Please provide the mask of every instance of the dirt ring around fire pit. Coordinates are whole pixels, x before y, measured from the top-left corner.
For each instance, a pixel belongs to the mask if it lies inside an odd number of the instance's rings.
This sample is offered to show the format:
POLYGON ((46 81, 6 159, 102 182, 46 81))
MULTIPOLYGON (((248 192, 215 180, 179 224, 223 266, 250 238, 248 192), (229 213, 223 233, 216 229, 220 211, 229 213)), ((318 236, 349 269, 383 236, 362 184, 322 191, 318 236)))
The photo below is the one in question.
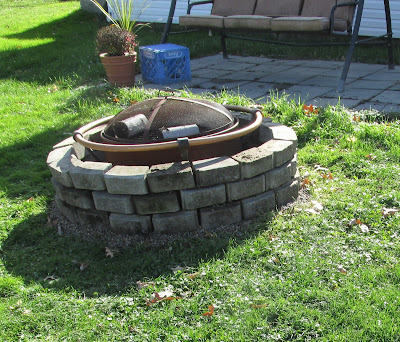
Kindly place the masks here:
MULTIPOLYGON (((299 176, 297 168, 297 136, 291 128, 264 118, 259 128, 251 134, 250 138, 257 142, 256 146, 249 147, 234 155, 217 157, 202 160, 174 162, 148 166, 129 166, 93 161, 84 147, 74 141, 71 137, 54 146, 47 159, 47 163, 52 175, 51 181, 55 190, 55 201, 59 211, 73 224, 88 227, 92 230, 107 231, 121 235, 160 234, 169 234, 195 232, 200 229, 208 230, 226 225, 233 225, 245 220, 251 219, 263 212, 274 210, 291 202, 299 195, 299 176)), ((85 138, 96 142, 105 124, 92 129, 85 134, 85 138)), ((242 113, 233 113, 239 121, 250 121, 250 116, 242 113)))

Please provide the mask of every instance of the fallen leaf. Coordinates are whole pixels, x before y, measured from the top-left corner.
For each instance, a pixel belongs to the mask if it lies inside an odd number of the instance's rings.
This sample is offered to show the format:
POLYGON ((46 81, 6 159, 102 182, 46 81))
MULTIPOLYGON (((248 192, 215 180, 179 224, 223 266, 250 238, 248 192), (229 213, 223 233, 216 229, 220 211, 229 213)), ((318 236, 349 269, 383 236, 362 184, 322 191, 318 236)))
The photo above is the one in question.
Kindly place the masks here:
POLYGON ((162 299, 157 292, 155 292, 153 297, 148 300, 147 305, 149 305, 157 302, 162 300, 162 299))
POLYGON ((195 272, 195 273, 190 274, 187 276, 189 279, 193 279, 199 276, 201 274, 199 272, 195 272))
POLYGON ((52 227, 53 225, 51 218, 48 216, 46 220, 45 226, 48 227, 52 227))
POLYGON ((356 222, 357 225, 361 225, 362 223, 362 221, 357 219, 356 222))
POLYGON ((169 301, 179 299, 181 299, 181 297, 174 297, 172 296, 173 292, 169 290, 165 290, 167 291, 155 292, 154 293, 154 294, 152 298, 151 298, 147 301, 147 305, 153 304, 162 301, 169 301))
POLYGON ((176 267, 170 268, 173 272, 174 273, 181 271, 185 271, 189 269, 189 267, 185 267, 177 266, 176 267))
POLYGON ((266 304, 253 304, 250 306, 256 309, 258 309, 268 307, 268 305, 266 304))
POLYGON ((310 181, 308 178, 306 178, 301 182, 300 186, 301 188, 305 188, 312 183, 310 181))
POLYGON ((139 290, 143 288, 145 288, 149 286, 153 286, 156 284, 153 282, 143 282, 137 281, 136 283, 138 291, 139 290))
POLYGON ((136 331, 132 326, 129 326, 128 328, 131 333, 138 333, 137 329, 136 331))
POLYGON ((180 297, 166 297, 161 300, 167 301, 171 301, 174 300, 183 299, 180 297))
POLYGON ((202 314, 204 315, 201 316, 212 316, 214 313, 214 306, 212 305, 210 306, 208 306, 209 311, 202 314))
POLYGON ((323 205, 320 203, 316 201, 312 201, 313 206, 312 209, 318 212, 322 211, 323 209, 323 205))
POLYGON ((346 138, 346 140, 353 143, 357 141, 357 138, 354 136, 350 136, 346 138))
POLYGON ((318 107, 312 105, 311 103, 310 105, 306 106, 308 105, 303 105, 303 109, 305 114, 307 115, 314 114, 318 114, 319 110, 319 108, 316 108, 318 107))
POLYGON ((338 271, 344 274, 347 274, 347 270, 346 270, 341 266, 339 266, 338 269, 338 271))
POLYGON ((280 260, 278 258, 274 257, 268 260, 270 263, 274 263, 279 264, 280 262, 280 260))
POLYGON ((361 232, 366 233, 370 232, 369 231, 369 227, 364 224, 361 224, 360 226, 361 232))
POLYGON ((326 174, 322 173, 319 174, 325 179, 334 179, 333 175, 330 173, 326 174))
POLYGON ((355 226, 357 224, 357 220, 353 218, 353 219, 350 220, 347 225, 350 227, 355 226))
POLYGON ((30 202, 31 202, 35 199, 32 197, 29 198, 25 201, 30 202))
POLYGON ((328 171, 328 169, 324 167, 323 167, 320 165, 317 164, 315 165, 314 166, 315 171, 328 171))
POLYGON ((393 208, 383 208, 382 212, 381 213, 385 218, 389 216, 389 215, 393 215, 397 213, 398 211, 399 213, 399 209, 393 208))
POLYGON ((365 158, 372 160, 376 159, 376 156, 375 156, 371 154, 367 154, 369 155, 365 155, 365 158))
POLYGON ((158 294, 161 299, 165 298, 170 297, 173 295, 173 291, 169 290, 165 290, 165 291, 158 292, 158 294))
POLYGON ((311 214, 317 215, 321 213, 320 212, 313 209, 305 209, 305 212, 307 212, 311 214))
POLYGON ((113 258, 114 256, 114 251, 109 248, 110 247, 105 247, 105 256, 108 257, 113 258))
POLYGON ((85 262, 81 262, 77 260, 72 260, 72 264, 73 263, 77 265, 79 265, 79 269, 82 271, 88 267, 88 263, 85 262))

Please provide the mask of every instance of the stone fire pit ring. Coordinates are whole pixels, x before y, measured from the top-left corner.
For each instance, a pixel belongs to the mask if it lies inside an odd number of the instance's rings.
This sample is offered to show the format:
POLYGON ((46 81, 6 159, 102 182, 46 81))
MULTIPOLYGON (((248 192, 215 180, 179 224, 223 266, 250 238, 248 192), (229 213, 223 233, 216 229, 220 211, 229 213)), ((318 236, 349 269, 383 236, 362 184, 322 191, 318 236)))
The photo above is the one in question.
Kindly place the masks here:
MULTIPOLYGON (((208 229, 237 223, 243 220, 251 219, 264 212, 274 210, 292 201, 298 196, 299 186, 299 176, 297 168, 297 138, 293 129, 278 123, 273 123, 269 118, 260 118, 261 123, 258 128, 251 133, 252 138, 258 141, 257 146, 251 147, 231 156, 225 156, 193 161, 174 162, 147 166, 128 166, 94 161, 85 148, 71 137, 54 146, 47 159, 47 164, 52 175, 51 181, 56 193, 55 201, 61 213, 72 223, 92 228, 101 227, 118 234, 142 234, 192 232, 200 228, 208 229)), ((80 133, 85 141, 100 141, 99 136, 107 121, 106 117, 98 121, 80 133)), ((235 117, 244 122, 251 120, 251 116, 243 113, 234 113, 235 117)))

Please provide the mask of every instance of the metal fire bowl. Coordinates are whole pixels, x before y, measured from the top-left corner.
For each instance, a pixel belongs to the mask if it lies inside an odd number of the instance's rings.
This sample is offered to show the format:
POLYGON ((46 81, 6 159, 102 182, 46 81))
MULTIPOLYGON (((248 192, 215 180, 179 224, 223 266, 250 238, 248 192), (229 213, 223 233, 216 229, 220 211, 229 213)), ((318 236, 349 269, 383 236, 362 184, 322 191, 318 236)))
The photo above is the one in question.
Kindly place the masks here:
POLYGON ((219 134, 190 138, 179 138, 173 141, 139 144, 119 144, 109 141, 105 143, 99 143, 88 140, 84 138, 84 134, 88 131, 98 126, 108 123, 114 116, 111 116, 94 121, 74 131, 73 136, 74 140, 83 146, 92 150, 105 152, 107 161, 117 165, 152 165, 162 163, 185 160, 197 160, 236 153, 240 151, 240 143, 239 138, 249 134, 258 128, 262 122, 262 113, 257 109, 239 106, 225 105, 225 108, 232 111, 250 113, 253 117, 252 122, 244 127, 219 134), (182 153, 182 149, 186 149, 188 154, 182 153))

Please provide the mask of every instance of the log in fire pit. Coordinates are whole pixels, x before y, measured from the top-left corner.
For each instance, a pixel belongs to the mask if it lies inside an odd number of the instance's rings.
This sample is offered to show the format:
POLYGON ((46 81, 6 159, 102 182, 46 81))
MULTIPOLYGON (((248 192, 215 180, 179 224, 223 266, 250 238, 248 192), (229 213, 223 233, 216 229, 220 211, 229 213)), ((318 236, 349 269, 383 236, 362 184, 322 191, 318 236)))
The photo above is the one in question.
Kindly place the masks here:
POLYGON ((85 226, 106 228, 120 234, 157 233, 172 233, 197 230, 201 227, 206 229, 250 219, 261 213, 284 205, 297 197, 299 186, 296 157, 297 137, 292 129, 263 117, 260 110, 236 106, 224 106, 208 100, 168 96, 150 99, 132 105, 115 116, 98 120, 81 127, 69 138, 54 146, 47 159, 56 193, 56 202, 60 210, 70 221, 85 226))

